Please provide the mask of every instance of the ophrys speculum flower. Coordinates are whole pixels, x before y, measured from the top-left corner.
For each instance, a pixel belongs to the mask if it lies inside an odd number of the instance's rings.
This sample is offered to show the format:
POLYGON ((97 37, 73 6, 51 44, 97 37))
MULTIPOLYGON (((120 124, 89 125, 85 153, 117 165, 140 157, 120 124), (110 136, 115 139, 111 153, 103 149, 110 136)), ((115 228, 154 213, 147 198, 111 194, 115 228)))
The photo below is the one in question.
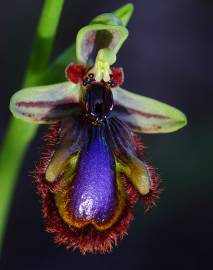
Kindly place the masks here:
POLYGON ((47 225, 47 230, 55 235, 55 241, 60 244, 64 244, 67 248, 79 248, 82 253, 89 252, 98 252, 102 253, 110 251, 113 245, 127 233, 127 229, 132 217, 132 209, 139 198, 143 200, 145 209, 150 208, 155 202, 159 195, 159 182, 158 177, 153 167, 144 160, 143 149, 140 138, 136 133, 158 133, 171 132, 179 129, 186 124, 186 119, 183 113, 172 107, 152 99, 131 93, 121 88, 124 77, 122 68, 111 67, 116 61, 117 52, 129 34, 121 19, 113 14, 103 14, 94 19, 91 24, 81 29, 77 36, 76 48, 78 63, 70 63, 65 71, 68 82, 47 86, 29 88, 19 91, 12 97, 10 108, 15 117, 34 123, 46 123, 51 125, 47 135, 44 154, 36 167, 35 178, 42 201, 42 212, 47 225))

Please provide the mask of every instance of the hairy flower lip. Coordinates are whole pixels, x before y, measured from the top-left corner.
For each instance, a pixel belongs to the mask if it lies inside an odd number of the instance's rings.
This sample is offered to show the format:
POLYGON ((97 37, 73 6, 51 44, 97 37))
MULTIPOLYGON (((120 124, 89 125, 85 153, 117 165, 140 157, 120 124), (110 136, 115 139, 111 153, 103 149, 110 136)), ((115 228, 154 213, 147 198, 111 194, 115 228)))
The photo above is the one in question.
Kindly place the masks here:
POLYGON ((133 217, 131 211, 139 197, 143 199, 145 210, 152 207, 160 195, 159 178, 154 169, 144 158, 144 148, 139 137, 133 132, 150 133, 161 133, 172 132, 183 127, 187 121, 185 115, 177 109, 158 101, 126 91, 119 86, 123 83, 124 76, 122 68, 110 67, 115 63, 118 51, 128 35, 128 31, 125 26, 132 11, 132 5, 127 5, 123 10, 119 10, 112 14, 104 14, 98 17, 90 24, 80 30, 77 36, 77 64, 72 63, 68 65, 65 75, 69 82, 61 83, 54 85, 27 88, 19 91, 11 98, 10 109, 15 117, 33 123, 53 124, 49 130, 43 156, 36 166, 35 179, 42 202, 42 212, 47 225, 47 231, 52 232, 56 243, 63 244, 68 248, 79 248, 81 252, 104 253, 111 251, 113 245, 123 238, 133 217))
MULTIPOLYGON (((70 248, 79 248, 82 253, 93 252, 105 253, 111 251, 113 243, 117 243, 118 240, 123 238, 127 231, 129 224, 133 218, 131 212, 131 210, 140 195, 131 184, 123 172, 121 178, 125 184, 125 188, 128 195, 128 207, 122 215, 121 217, 121 221, 117 221, 113 226, 106 230, 98 230, 93 226, 84 224, 86 225, 81 228, 77 229, 71 227, 67 227, 66 223, 62 222, 57 210, 54 205, 52 199, 52 194, 61 190, 60 182, 62 178, 55 184, 54 188, 50 188, 50 184, 45 181, 46 164, 49 164, 49 159, 52 158, 52 154, 55 150, 56 142, 60 136, 59 131, 61 132, 60 123, 57 128, 51 126, 50 132, 46 140, 47 144, 45 147, 45 159, 42 159, 37 166, 35 174, 35 178, 38 185, 38 189, 42 198, 43 210, 44 217, 47 224, 47 231, 52 232, 55 236, 56 243, 63 244, 70 248), (64 241, 65 237, 67 241, 64 241)), ((153 186, 153 195, 142 197, 144 200, 144 205, 148 208, 154 204, 153 199, 158 197, 158 187, 155 183, 153 186)), ((135 141, 139 152, 141 150, 141 144, 139 138, 137 137, 139 141, 135 141)), ((153 179, 158 179, 152 171, 153 179)))

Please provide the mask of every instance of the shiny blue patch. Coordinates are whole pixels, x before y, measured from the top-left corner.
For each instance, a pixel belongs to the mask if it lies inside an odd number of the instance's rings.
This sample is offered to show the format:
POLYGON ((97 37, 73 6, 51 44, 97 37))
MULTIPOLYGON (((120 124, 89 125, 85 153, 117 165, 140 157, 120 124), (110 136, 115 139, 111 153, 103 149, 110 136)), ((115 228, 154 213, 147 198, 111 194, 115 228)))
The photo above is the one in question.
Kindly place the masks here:
POLYGON ((80 220, 94 220, 99 223, 104 223, 111 215, 115 211, 116 203, 116 193, 115 170, 115 164, 114 157, 106 141, 104 130, 104 125, 100 126, 91 126, 89 130, 90 137, 87 146, 82 152, 80 156, 77 173, 71 190, 71 198, 70 205, 75 219, 80 220))

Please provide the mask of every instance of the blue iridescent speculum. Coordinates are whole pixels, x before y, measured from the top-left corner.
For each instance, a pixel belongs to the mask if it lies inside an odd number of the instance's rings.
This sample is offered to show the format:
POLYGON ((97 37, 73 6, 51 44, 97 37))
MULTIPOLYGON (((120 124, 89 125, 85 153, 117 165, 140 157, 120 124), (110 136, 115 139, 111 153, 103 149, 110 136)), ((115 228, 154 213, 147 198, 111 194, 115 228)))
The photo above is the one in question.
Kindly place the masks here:
POLYGON ((113 245, 127 233, 128 226, 132 219, 132 209, 139 198, 143 200, 145 209, 149 209, 155 202, 159 195, 159 181, 154 169, 144 158, 143 148, 139 136, 135 133, 158 133, 171 132, 177 130, 186 124, 186 118, 182 112, 170 106, 155 100, 128 92, 120 87, 124 78, 122 68, 111 67, 116 61, 117 54, 121 46, 128 36, 128 32, 125 26, 132 12, 132 6, 127 5, 112 14, 104 14, 97 17, 90 24, 79 31, 77 38, 77 56, 79 63, 70 63, 66 69, 67 82, 49 86, 36 87, 20 90, 11 99, 10 109, 16 118, 35 123, 46 123, 51 125, 47 135, 47 143, 44 150, 44 155, 36 165, 35 178, 41 198, 44 218, 46 222, 48 231, 54 234, 55 242, 63 244, 68 248, 79 248, 81 252, 103 253, 111 251, 113 245))

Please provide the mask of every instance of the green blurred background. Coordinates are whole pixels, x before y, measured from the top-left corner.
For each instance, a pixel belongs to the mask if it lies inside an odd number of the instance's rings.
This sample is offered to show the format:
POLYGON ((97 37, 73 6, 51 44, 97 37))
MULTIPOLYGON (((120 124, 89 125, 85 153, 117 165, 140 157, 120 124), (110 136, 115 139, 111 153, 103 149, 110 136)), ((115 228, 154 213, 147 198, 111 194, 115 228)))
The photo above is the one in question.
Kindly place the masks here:
MULTIPOLYGON (((0 266, 0 270, 20 269, 24 270, 57 269, 130 269, 134 267, 138 269, 207 269, 212 267, 213 220, 212 216, 213 188, 212 158, 213 148, 213 93, 213 64, 213 37, 212 33, 213 21, 213 2, 209 0, 134 0, 135 12, 129 24, 130 36, 118 56, 118 64, 124 67, 126 81, 124 86, 128 89, 166 102, 183 110, 188 117, 188 126, 179 132, 165 135, 146 135, 142 136, 148 158, 160 172, 164 191, 156 208, 144 215, 142 203, 138 203, 135 212, 135 219, 130 228, 129 234, 111 254, 106 256, 96 255, 81 256, 78 251, 72 252, 53 244, 51 235, 45 232, 40 212, 40 205, 35 187, 28 173, 34 169, 34 163, 39 156, 42 135, 47 127, 42 127, 27 153, 19 178, 13 202, 0 266)), ((0 127, 2 139, 10 115, 8 108, 9 97, 20 87, 43 0, 2 0, 0 12, 1 36, 0 47, 1 71, 0 127)), ((78 30, 98 14, 112 11, 127 2, 124 1, 66 0, 54 50, 53 57, 72 43, 78 30)))

